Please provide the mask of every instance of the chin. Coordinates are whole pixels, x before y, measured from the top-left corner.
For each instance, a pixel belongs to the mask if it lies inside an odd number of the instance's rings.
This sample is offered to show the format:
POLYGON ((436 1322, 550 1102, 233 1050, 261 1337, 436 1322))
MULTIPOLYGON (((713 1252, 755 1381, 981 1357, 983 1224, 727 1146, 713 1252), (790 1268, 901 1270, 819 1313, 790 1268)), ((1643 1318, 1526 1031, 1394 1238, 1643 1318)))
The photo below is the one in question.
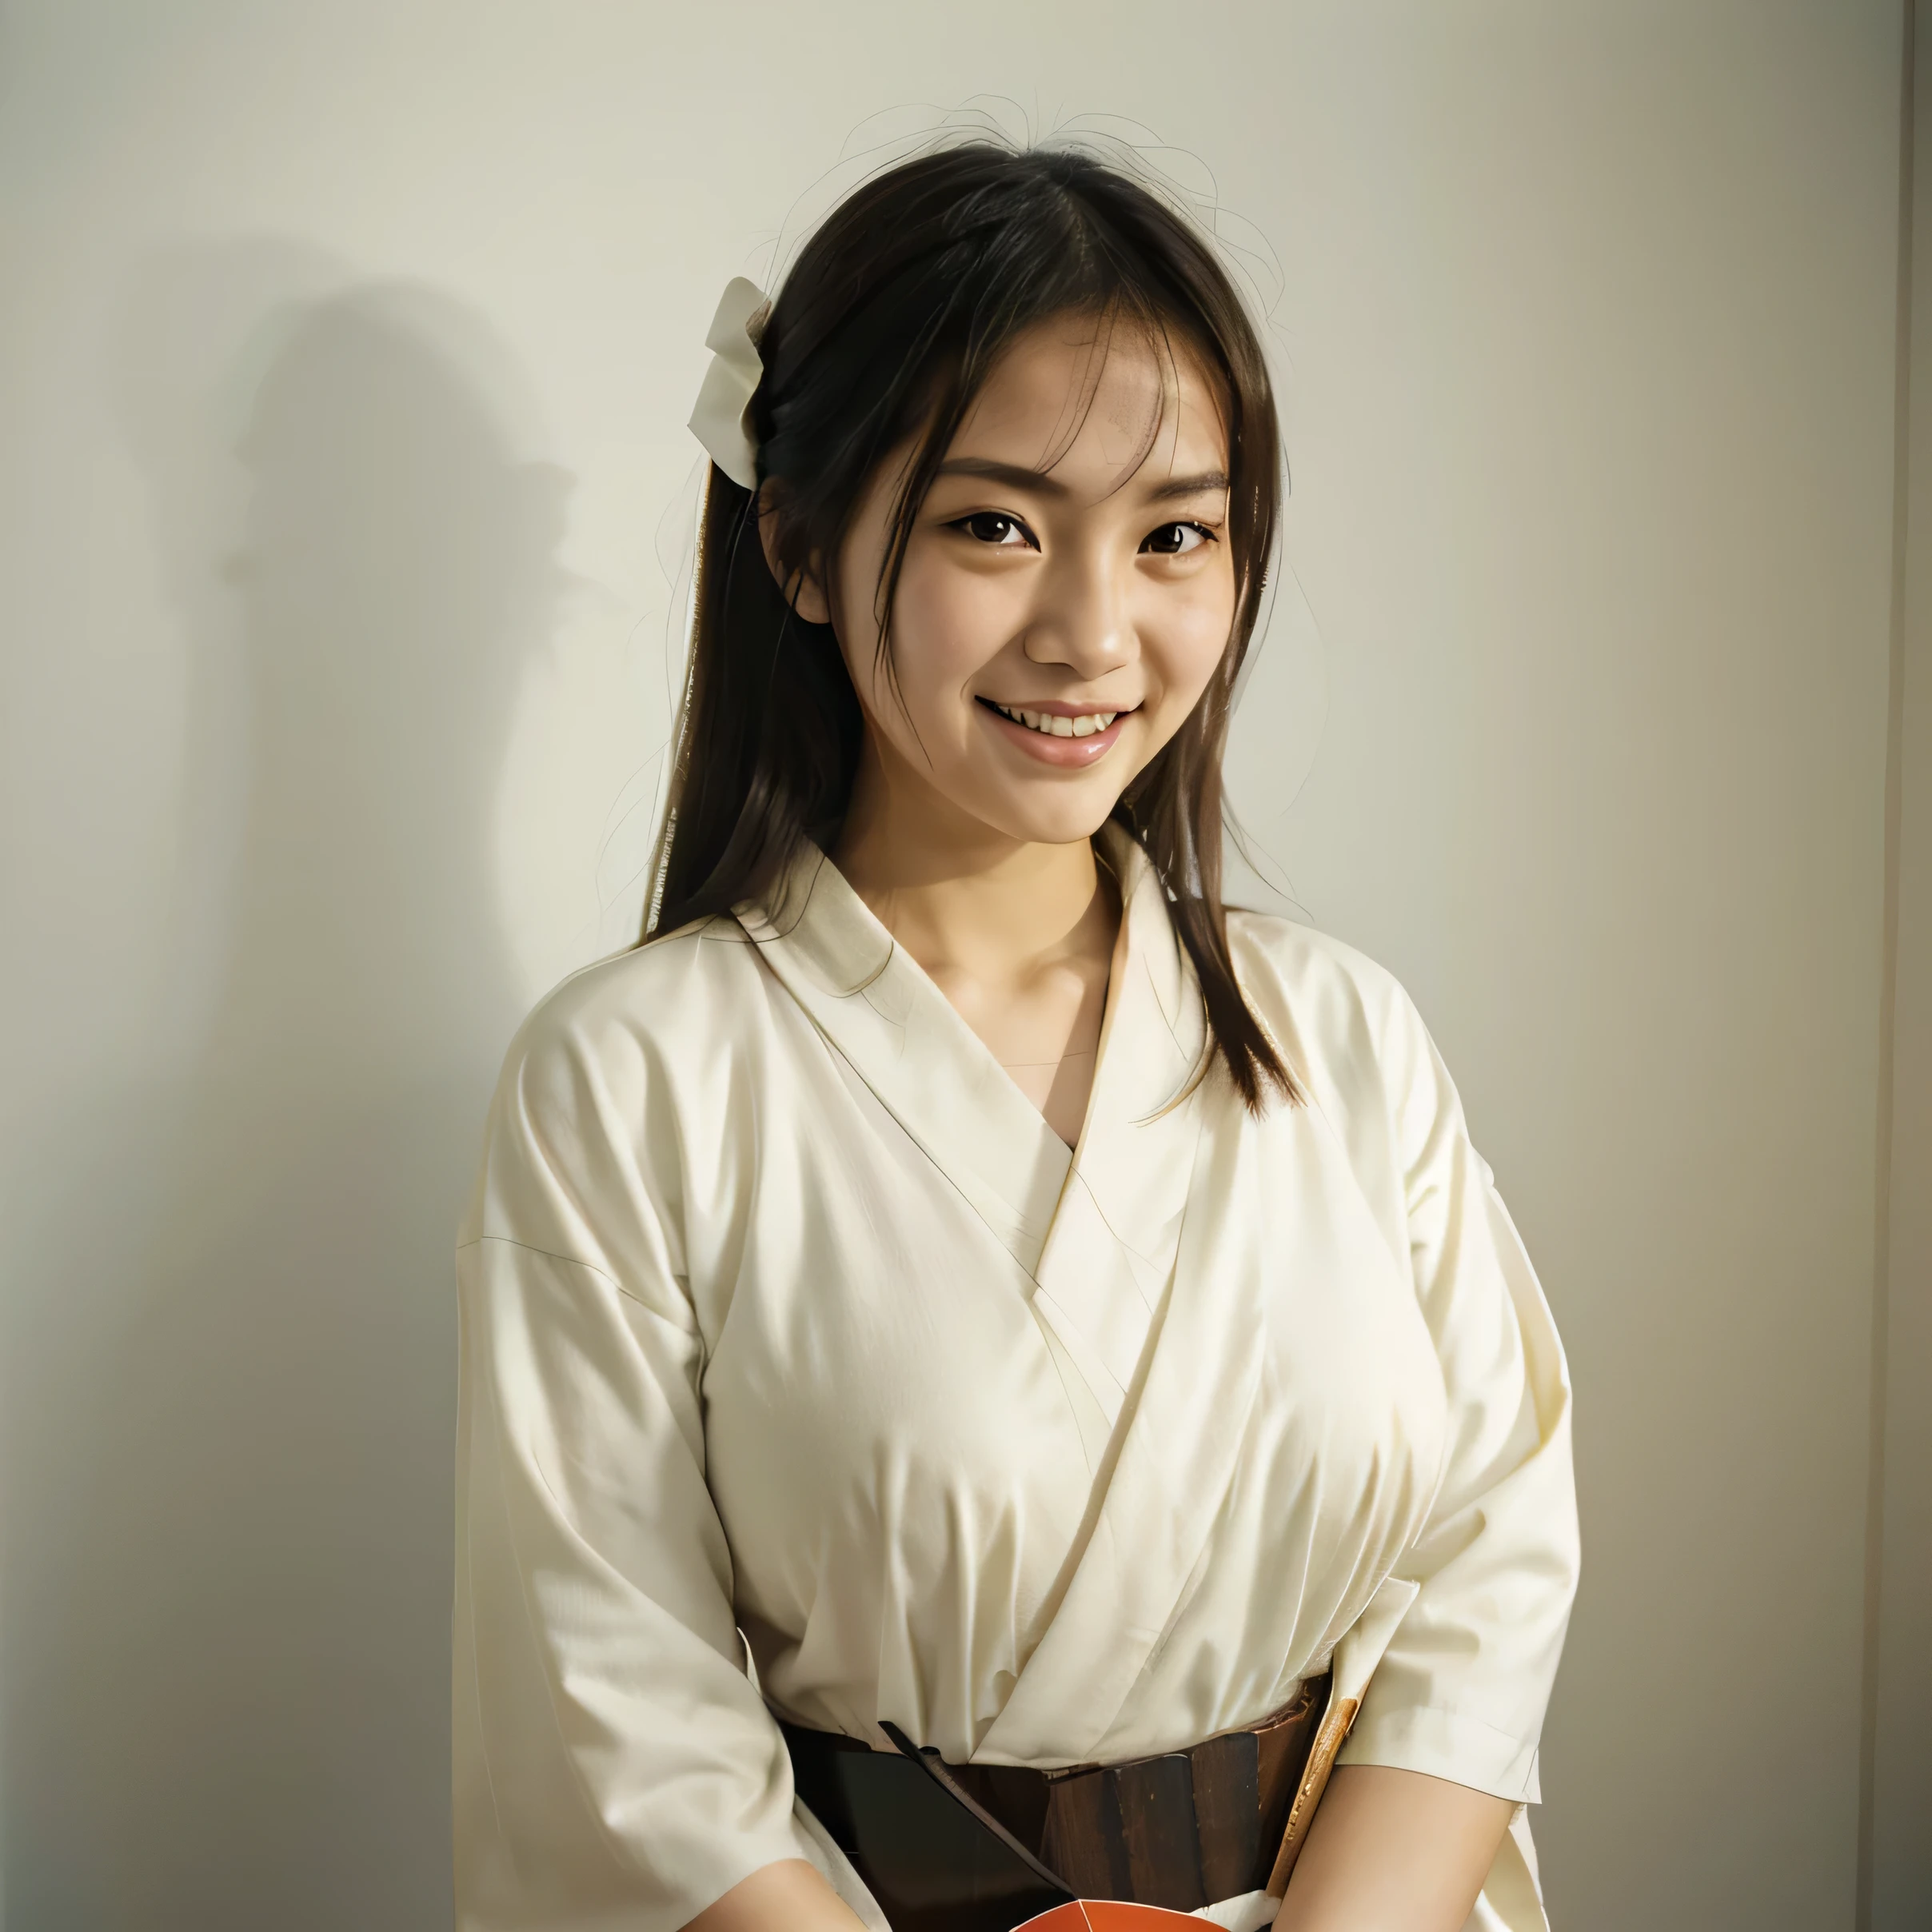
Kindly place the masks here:
POLYGON ((1090 839, 1108 820, 1118 799, 1119 792, 1110 788, 1091 796, 1056 801, 1050 809, 1040 809, 1037 801, 1011 800, 1005 810, 984 815, 1001 830, 1026 842, 1045 844, 1072 844, 1090 839))

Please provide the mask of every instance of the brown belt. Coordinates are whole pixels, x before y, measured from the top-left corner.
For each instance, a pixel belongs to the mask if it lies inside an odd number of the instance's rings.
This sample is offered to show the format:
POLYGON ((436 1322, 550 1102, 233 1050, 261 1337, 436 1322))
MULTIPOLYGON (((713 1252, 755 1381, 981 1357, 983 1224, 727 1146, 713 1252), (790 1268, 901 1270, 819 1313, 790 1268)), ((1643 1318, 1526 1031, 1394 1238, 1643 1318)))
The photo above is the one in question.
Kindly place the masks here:
POLYGON ((1120 1900, 1184 1911, 1259 1888, 1282 1891, 1354 1710, 1330 1710, 1327 1675, 1306 1682, 1292 1702, 1254 1727, 1211 1738, 1189 1749, 1112 1766, 1078 1766, 1048 1771, 1016 1766, 947 1764, 884 1724, 901 1755, 876 1752, 862 1741, 781 1722, 798 1794, 855 1865, 896 1932, 1000 1932, 1069 1897, 1120 1900))

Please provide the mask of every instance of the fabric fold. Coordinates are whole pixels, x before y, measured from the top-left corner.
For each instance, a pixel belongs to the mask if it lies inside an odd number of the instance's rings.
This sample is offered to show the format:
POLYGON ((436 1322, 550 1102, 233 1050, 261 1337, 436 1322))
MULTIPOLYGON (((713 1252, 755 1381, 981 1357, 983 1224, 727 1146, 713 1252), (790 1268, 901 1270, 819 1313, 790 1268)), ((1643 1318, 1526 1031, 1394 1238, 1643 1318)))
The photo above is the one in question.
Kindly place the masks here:
MULTIPOLYGON (((1145 856, 1114 828, 1101 841, 1124 912, 1086 1124, 1071 1152, 823 853, 812 850, 768 908, 697 924, 574 975, 533 1013, 507 1056, 461 1239, 454 1759, 458 1930, 674 1932, 760 1862, 804 1855, 848 1885, 799 1814, 773 1713, 882 1746, 881 1719, 951 1762, 1053 1766, 1153 1757, 1259 1721, 1330 1663, 1346 1675, 1379 1650, 1342 1762, 1394 1764, 1526 1799, 1578 1567, 1567 1369, 1541 1289, 1419 1015, 1387 972, 1340 943, 1288 921, 1231 913, 1228 939, 1245 995, 1305 1080, 1310 1104, 1248 1112, 1210 1059, 1198 992, 1145 856)), ((1543 1932, 1527 1829, 1519 1818, 1472 1925, 1543 1932)))

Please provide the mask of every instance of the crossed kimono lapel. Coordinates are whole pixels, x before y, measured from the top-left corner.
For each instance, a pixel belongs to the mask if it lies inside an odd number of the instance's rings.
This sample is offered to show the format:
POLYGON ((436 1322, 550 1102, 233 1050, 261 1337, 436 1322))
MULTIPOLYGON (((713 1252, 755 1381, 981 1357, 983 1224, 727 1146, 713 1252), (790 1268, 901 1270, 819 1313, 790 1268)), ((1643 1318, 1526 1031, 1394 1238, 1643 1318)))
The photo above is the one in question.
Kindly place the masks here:
POLYGON ((1092 1761, 1184 1600, 1234 1472, 1260 1386, 1263 1282, 1251 1240, 1256 1163, 1239 1100, 1217 1081, 1186 1103, 1200 1112, 1171 1284, 1150 1337, 1138 1399, 1123 1415, 1113 1467, 1097 1491, 1091 1529, 1050 1621, 973 1754, 978 1762, 1042 1764, 1092 1761))
POLYGON ((1068 1149, 910 955, 896 942, 827 856, 810 846, 786 882, 778 912, 741 905, 735 914, 766 963, 824 1036, 962 1194, 1029 1278, 1037 1264, 1072 1158, 1068 1149))
POLYGON ((781 913, 740 907, 736 915, 768 965, 828 1041, 964 1195, 1028 1278, 1036 1318, 1092 1395, 1083 1432, 1093 1485, 1084 1541, 1068 1554, 1059 1603, 973 1754, 979 1762, 1080 1761, 1106 1732, 1184 1598, 1236 1460, 1259 1381, 1260 1273, 1243 1239, 1258 1223, 1241 1204, 1255 1181, 1240 1103, 1218 1078, 1197 1079, 1207 1038, 1198 991, 1152 868, 1135 840, 1109 826, 1100 847, 1120 883, 1124 913, 1088 1113, 1078 1149, 1071 1153, 964 1021, 815 847, 788 880, 781 913))

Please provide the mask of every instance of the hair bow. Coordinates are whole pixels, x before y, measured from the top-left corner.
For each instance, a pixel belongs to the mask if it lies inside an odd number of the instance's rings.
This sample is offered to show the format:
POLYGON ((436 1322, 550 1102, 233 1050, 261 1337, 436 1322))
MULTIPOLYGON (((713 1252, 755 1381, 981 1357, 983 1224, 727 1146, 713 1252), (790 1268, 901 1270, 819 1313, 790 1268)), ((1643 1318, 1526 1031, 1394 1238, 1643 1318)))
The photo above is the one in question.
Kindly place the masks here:
POLYGON ((689 425, 720 470, 747 491, 756 489, 756 443, 750 421, 750 403, 763 372, 758 344, 770 305, 764 292, 748 279, 739 276, 727 283, 705 340, 714 357, 702 383, 689 425))

